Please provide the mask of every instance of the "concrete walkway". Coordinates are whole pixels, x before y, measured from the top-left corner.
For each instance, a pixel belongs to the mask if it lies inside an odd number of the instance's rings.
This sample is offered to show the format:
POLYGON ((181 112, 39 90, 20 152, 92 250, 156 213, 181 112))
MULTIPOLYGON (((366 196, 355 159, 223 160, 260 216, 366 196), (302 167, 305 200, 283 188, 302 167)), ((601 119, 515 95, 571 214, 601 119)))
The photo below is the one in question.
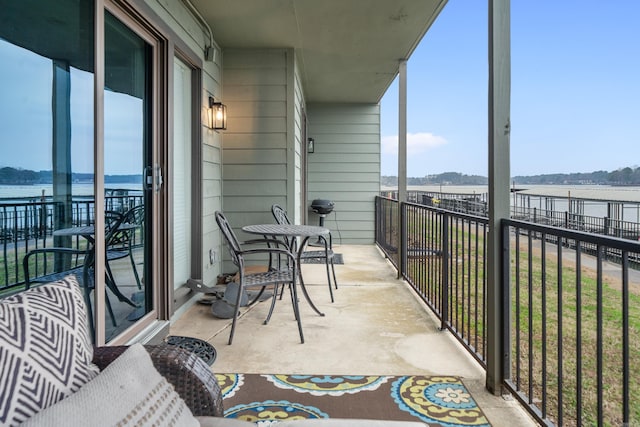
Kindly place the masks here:
POLYGON ((218 355, 212 369, 221 373, 245 373, 413 375, 450 375, 460 377, 493 426, 520 426, 537 425, 512 397, 493 396, 484 389, 485 373, 448 332, 439 331, 436 319, 405 282, 396 278, 396 271, 375 246, 357 246, 341 245, 334 247, 335 252, 344 254, 344 265, 336 265, 339 289, 334 291, 336 302, 331 304, 324 265, 303 264, 303 275, 313 301, 326 316, 322 317, 313 312, 300 293, 300 303, 305 342, 301 345, 289 295, 278 301, 269 325, 262 325, 270 306, 268 302, 259 303, 244 312, 237 326, 233 344, 229 347, 228 342, 230 321, 212 317, 209 305, 194 304, 172 325, 171 334, 202 338, 216 347, 218 355))

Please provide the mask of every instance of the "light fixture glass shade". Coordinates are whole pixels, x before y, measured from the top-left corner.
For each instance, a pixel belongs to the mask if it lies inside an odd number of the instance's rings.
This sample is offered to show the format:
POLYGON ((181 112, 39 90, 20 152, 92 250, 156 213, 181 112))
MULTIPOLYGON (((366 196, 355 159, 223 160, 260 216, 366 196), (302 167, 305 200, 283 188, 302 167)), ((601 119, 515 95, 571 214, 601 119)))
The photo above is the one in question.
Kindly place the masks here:
POLYGON ((315 142, 313 138, 308 138, 308 153, 314 153, 315 147, 315 142))
POLYGON ((208 128, 215 130, 227 130, 227 110, 226 106, 220 102, 215 102, 214 97, 209 97, 209 108, 207 113, 208 123, 208 128))

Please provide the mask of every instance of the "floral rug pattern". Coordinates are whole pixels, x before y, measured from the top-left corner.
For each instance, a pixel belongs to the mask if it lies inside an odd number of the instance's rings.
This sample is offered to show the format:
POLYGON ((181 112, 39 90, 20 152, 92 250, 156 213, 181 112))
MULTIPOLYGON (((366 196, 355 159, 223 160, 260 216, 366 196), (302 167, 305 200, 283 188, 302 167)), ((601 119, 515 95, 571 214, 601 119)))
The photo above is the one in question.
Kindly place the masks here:
POLYGON ((489 422, 459 378, 446 376, 372 376, 294 375, 218 374, 217 378, 222 390, 226 417, 251 421, 260 426, 268 426, 287 420, 314 418, 353 418, 419 421, 435 426, 455 427, 460 426, 490 426, 489 422))

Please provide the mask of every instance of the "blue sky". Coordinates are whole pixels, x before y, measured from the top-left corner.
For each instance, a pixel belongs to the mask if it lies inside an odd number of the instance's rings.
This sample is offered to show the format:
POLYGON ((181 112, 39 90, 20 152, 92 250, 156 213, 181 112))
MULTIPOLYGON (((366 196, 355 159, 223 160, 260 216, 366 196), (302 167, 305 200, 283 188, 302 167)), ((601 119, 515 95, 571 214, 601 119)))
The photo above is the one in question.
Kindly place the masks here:
MULTIPOLYGON (((5 60, 0 68, 0 91, 3 97, 0 107, 0 141, 7 143, 0 145, 0 167, 10 166, 39 171, 52 169, 52 128, 51 101, 53 71, 51 61, 25 49, 0 40, 0 58, 5 60), (26 124, 24 117, 31 118, 26 124)), ((132 96, 112 91, 105 91, 105 174, 142 174, 142 101, 132 96)), ((70 76, 71 139, 72 167, 73 172, 89 173, 93 172, 93 74, 71 67, 70 76)))
MULTIPOLYGON (((544 0, 532 1, 512 0, 511 5, 511 125, 511 176, 553 173, 588 172, 640 165, 640 66, 640 0, 544 0)), ((450 0, 408 62, 408 176, 422 176, 450 171, 487 176, 487 66, 487 1, 471 0, 450 0)), ((396 80, 382 100, 382 175, 397 175, 398 91, 396 80)))
MULTIPOLYGON (((511 0, 512 60, 511 123, 511 176, 611 170, 640 164, 640 75, 640 0, 511 0)), ((408 62, 408 176, 418 176, 453 171, 487 176, 487 0, 450 0, 408 62)), ((35 170, 51 168, 51 152, 41 147, 51 145, 50 97, 41 95, 51 93, 51 61, 0 41, 0 57, 9 58, 0 69, 0 82, 27 81, 26 86, 2 86, 3 100, 0 104, 0 137, 10 142, 0 154, 0 166, 15 166, 35 170), (30 125, 13 119, 16 114, 34 119, 30 125)), ((141 169, 140 132, 141 103, 126 95, 107 92, 105 96, 106 118, 106 168, 110 174, 134 173, 141 169)), ((73 169, 78 172, 92 171, 92 86, 90 75, 74 69, 71 76, 73 169)), ((398 89, 395 81, 382 100, 382 175, 397 175, 398 89)))

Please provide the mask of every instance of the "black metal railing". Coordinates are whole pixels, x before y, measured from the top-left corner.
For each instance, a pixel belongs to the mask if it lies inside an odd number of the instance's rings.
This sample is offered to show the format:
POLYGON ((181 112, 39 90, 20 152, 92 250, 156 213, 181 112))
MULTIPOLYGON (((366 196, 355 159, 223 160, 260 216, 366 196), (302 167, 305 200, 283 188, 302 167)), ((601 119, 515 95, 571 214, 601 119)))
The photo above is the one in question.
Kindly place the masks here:
POLYGON ((598 217, 564 211, 557 211, 534 208, 518 207, 511 207, 511 218, 539 224, 559 227, 572 230, 585 231, 590 233, 618 237, 637 241, 640 237, 640 223, 605 217, 598 217))
MULTIPOLYGON (((629 221, 617 218, 591 216, 575 212, 511 205, 511 218, 540 224, 560 227, 575 230, 586 231, 592 233, 618 237, 633 240, 640 240, 640 222, 629 221)), ((406 192, 406 202, 415 203, 427 206, 437 207, 445 210, 484 217, 488 217, 488 193, 456 193, 429 191, 420 191, 412 190, 406 192)), ((380 196, 396 200, 398 196, 397 191, 381 191, 380 196)))
POLYGON ((486 237, 488 222, 486 218, 460 214, 431 207, 405 202, 401 207, 403 228, 402 275, 408 281, 431 308, 440 316, 441 328, 450 330, 477 360, 484 366, 486 358, 486 335, 485 331, 486 317, 486 273, 485 269, 486 237))
POLYGON ((511 324, 507 325, 511 339, 511 376, 504 383, 540 421, 561 425, 639 425, 640 419, 640 272, 632 267, 640 252, 640 244, 635 241, 506 219, 503 223, 504 246, 509 246, 511 324))
MULTIPOLYGON (((507 356, 510 372, 504 380, 504 386, 517 397, 542 425, 640 425, 640 273, 637 269, 640 252, 640 242, 516 220, 504 220, 502 226, 502 253, 506 255, 501 270, 509 275, 501 280, 509 285, 504 300, 510 304, 503 308, 510 322, 498 326, 509 339, 507 356)), ((486 264, 487 219, 416 204, 378 197, 376 201, 376 242, 386 254, 400 260, 395 266, 439 318, 443 329, 449 329, 475 358, 486 368, 487 301, 486 264), (397 220, 398 211, 402 216, 402 221, 397 220)))
POLYGON ((399 254, 398 250, 400 245, 400 235, 399 222, 400 214, 397 201, 388 198, 376 197, 375 203, 376 205, 375 214, 376 228, 376 241, 378 245, 385 254, 388 259, 399 269, 399 254))
MULTIPOLYGON (((31 250, 54 246, 53 231, 57 228, 55 222, 56 215, 55 211, 60 209, 60 203, 55 202, 50 199, 42 201, 38 199, 19 200, 14 198, 10 201, 0 201, 0 291, 19 287, 24 284, 24 272, 22 266, 22 260, 31 250)), ((93 198, 83 197, 75 197, 70 204, 70 219, 71 223, 65 226, 81 226, 94 224, 94 203, 93 198)), ((131 192, 126 194, 105 196, 105 205, 107 210, 122 213, 129 208, 143 203, 143 197, 140 192, 131 192)), ((81 249, 86 242, 80 236, 76 236, 64 245, 76 249, 81 249)), ((44 271, 43 274, 47 274, 51 271, 44 271)))

